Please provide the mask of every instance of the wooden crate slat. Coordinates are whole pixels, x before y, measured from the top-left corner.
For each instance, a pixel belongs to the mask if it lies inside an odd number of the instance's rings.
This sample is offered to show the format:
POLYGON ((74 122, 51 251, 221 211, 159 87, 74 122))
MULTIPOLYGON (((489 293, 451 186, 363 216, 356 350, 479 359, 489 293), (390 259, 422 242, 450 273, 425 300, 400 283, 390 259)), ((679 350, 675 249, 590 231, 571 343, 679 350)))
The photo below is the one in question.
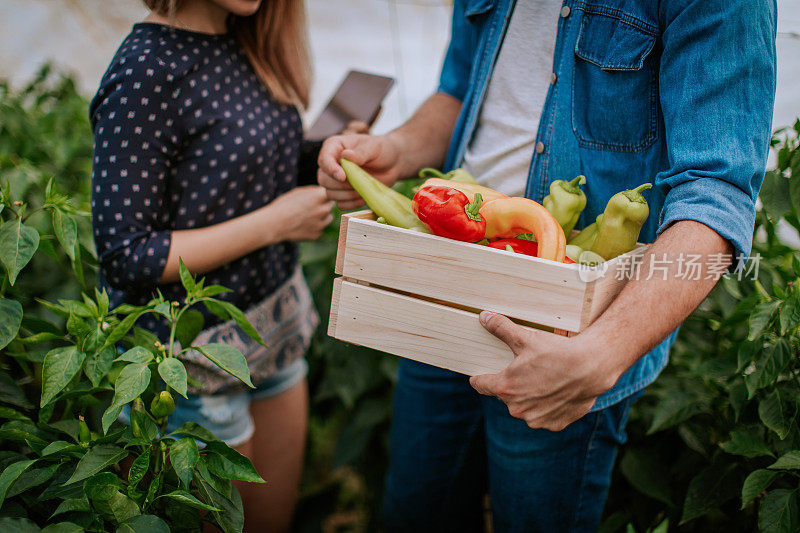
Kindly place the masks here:
POLYGON ((581 331, 587 283, 580 278, 578 268, 562 264, 488 248, 376 223, 365 217, 363 212, 343 217, 342 240, 339 247, 342 267, 337 271, 346 277, 363 280, 378 285, 479 309, 487 309, 529 322, 573 332, 581 331))
POLYGON ((329 330, 330 335, 341 340, 374 348, 379 350, 469 375, 500 372, 512 361, 513 355, 507 345, 486 331, 480 324, 476 314, 385 290, 358 284, 338 277, 334 283, 334 293, 329 330))

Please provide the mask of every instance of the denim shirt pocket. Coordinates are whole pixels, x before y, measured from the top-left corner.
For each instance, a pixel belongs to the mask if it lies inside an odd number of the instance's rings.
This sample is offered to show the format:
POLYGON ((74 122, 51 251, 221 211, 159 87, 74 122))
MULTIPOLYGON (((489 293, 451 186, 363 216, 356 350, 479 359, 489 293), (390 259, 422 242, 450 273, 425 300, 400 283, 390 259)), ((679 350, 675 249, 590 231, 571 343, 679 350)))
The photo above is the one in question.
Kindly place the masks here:
POLYGON ((653 144, 657 137, 657 54, 653 53, 657 39, 656 32, 649 29, 648 25, 633 23, 614 11, 587 11, 583 12, 574 52, 575 60, 572 88, 572 128, 580 146, 587 148, 624 152, 641 152, 653 144))
POLYGON ((464 14, 469 21, 473 23, 478 22, 483 17, 491 12, 495 6, 497 0, 466 0, 464 10, 464 14))

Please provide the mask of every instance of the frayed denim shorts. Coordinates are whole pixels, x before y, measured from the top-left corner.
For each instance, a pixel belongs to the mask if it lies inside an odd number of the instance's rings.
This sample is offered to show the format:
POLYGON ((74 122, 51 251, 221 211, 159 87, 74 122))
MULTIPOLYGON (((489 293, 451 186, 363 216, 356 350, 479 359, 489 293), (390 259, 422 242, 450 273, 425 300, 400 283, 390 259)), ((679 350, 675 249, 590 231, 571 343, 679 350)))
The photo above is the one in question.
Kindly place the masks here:
MULTIPOLYGON (((169 417, 167 428, 169 432, 174 431, 187 422, 195 422, 209 430, 218 438, 230 446, 238 446, 248 441, 252 436, 255 429, 255 424, 249 408, 251 402, 272 398, 292 388, 307 376, 308 366, 305 358, 299 358, 258 384, 255 389, 239 390, 228 393, 223 391, 210 395, 189 395, 187 399, 175 394, 176 409, 169 417)), ((126 424, 130 422, 130 406, 126 405, 118 418, 126 424)))

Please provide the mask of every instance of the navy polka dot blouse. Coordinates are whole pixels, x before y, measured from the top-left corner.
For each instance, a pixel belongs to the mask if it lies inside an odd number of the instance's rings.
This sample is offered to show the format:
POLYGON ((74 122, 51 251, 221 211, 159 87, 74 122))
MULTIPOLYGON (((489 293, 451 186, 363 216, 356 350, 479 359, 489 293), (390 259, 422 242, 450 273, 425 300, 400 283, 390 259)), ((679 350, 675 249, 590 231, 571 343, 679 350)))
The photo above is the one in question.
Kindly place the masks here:
MULTIPOLYGON (((147 302, 158 288, 168 300, 178 300, 185 294, 179 282, 156 286, 168 258, 172 231, 213 225, 260 208, 297 185, 298 158, 302 140, 301 120, 295 106, 277 104, 258 80, 235 36, 203 34, 152 23, 136 24, 115 55, 92 102, 90 112, 95 137, 92 204, 94 235, 101 266, 101 282, 108 287, 114 304, 125 302, 140 305, 147 302)), ((284 242, 255 251, 205 275, 206 285, 221 284, 234 291, 220 296, 245 310, 271 293, 292 274, 298 258, 295 244, 284 242)), ((166 325, 151 322, 144 325, 163 335, 166 325)), ((207 327, 220 320, 205 311, 207 327)))

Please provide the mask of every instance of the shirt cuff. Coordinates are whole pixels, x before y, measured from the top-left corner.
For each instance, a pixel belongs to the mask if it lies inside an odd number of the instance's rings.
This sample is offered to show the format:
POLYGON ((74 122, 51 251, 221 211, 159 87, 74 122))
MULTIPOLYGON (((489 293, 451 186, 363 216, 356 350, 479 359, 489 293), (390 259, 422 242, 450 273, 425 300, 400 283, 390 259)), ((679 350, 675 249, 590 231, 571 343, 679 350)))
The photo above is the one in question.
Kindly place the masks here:
POLYGON ((734 248, 734 260, 730 269, 733 272, 741 271, 747 262, 751 250, 755 220, 755 201, 738 187, 728 182, 713 178, 699 178, 689 181, 685 181, 674 187, 667 193, 661 213, 657 235, 661 233, 674 222, 682 220, 693 220, 708 226, 730 242, 734 248))

